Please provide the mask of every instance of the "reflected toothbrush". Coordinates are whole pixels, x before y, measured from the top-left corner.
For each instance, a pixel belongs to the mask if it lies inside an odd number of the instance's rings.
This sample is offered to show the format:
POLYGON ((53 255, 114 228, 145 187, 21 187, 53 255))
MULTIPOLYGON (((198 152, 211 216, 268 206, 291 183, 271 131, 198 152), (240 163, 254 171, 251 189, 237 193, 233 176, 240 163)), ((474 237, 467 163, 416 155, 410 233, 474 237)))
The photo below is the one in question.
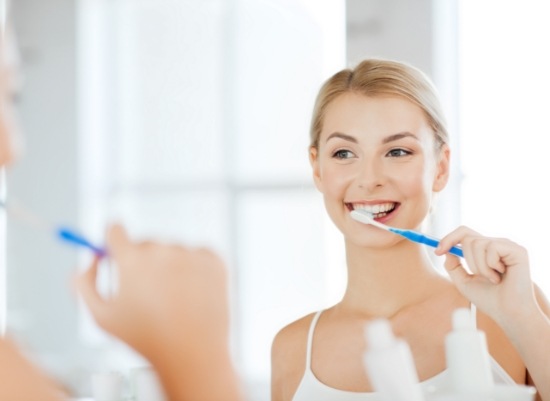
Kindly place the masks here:
POLYGON ((90 249, 97 256, 101 258, 107 256, 107 253, 105 249, 100 247, 93 244, 82 235, 73 229, 66 227, 61 226, 54 229, 58 238, 68 243, 72 243, 72 244, 90 249))
POLYGON ((44 220, 29 211, 18 204, 11 201, 9 204, 2 201, 0 201, 0 207, 5 209, 9 215, 14 217, 44 231, 53 232, 55 236, 64 242, 90 249, 93 252, 99 257, 103 257, 107 255, 107 251, 103 248, 95 245, 75 230, 64 226, 56 226, 49 224, 44 220))
MULTIPOLYGON (((375 220, 372 216, 372 214, 365 210, 358 209, 351 211, 350 215, 353 219, 365 224, 370 224, 385 230, 402 236, 411 241, 436 248, 439 244, 439 240, 421 233, 412 230, 395 228, 386 225, 375 220)), ((457 246, 453 246, 448 252, 459 257, 464 257, 462 249, 457 246)))

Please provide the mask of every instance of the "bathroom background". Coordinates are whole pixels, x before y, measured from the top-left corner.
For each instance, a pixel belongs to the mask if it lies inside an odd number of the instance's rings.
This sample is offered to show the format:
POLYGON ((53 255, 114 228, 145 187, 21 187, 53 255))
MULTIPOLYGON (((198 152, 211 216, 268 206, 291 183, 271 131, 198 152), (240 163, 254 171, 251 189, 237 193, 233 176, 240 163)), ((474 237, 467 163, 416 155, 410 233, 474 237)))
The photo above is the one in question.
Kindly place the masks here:
MULTIPOLYGON (((345 271, 341 237, 325 215, 322 201, 312 185, 307 153, 309 121, 316 90, 332 73, 365 57, 387 57, 409 62, 426 72, 438 86, 451 127, 454 176, 439 202, 431 232, 439 236, 464 223, 488 235, 509 237, 528 247, 531 256, 533 277, 550 295, 550 270, 544 254, 547 241, 539 227, 550 227, 548 176, 550 81, 550 50, 545 42, 550 35, 550 6, 545 1, 451 0, 12 0, 10 12, 19 45, 22 79, 17 105, 25 140, 25 153, 19 164, 2 175, 2 190, 51 222, 74 225, 100 243, 107 221, 123 221, 136 238, 154 237, 215 248, 226 259, 231 273, 232 351, 250 400, 269 400, 271 339, 283 325, 305 314, 336 302, 344 289, 345 271)), ((98 330, 68 286, 72 274, 89 260, 90 255, 57 242, 54 238, 2 215, 0 316, 5 327, 31 358, 80 396, 89 395, 90 373, 102 370, 126 370, 144 363, 138 355, 98 330)))

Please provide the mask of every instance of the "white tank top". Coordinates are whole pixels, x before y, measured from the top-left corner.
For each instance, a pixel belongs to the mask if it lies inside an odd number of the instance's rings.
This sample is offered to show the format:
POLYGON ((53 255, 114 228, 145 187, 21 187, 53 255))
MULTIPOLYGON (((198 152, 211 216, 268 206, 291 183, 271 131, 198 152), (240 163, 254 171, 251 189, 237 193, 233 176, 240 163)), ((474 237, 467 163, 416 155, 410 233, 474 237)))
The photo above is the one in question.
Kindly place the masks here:
MULTIPOLYGON (((380 395, 374 392, 354 392, 341 390, 330 387, 318 380, 311 369, 312 342, 314 330, 322 311, 318 311, 314 317, 310 325, 307 342, 306 363, 305 372, 294 396, 293 401, 379 401, 383 400, 380 395)), ((516 385, 514 381, 502 367, 498 363, 494 358, 490 357, 490 363, 495 383, 499 384, 516 385)), ((438 374, 420 383, 421 387, 427 392, 431 389, 446 387, 449 379, 448 372, 445 370, 438 374)), ((474 321, 476 321, 476 309, 473 303, 471 308, 474 321)))

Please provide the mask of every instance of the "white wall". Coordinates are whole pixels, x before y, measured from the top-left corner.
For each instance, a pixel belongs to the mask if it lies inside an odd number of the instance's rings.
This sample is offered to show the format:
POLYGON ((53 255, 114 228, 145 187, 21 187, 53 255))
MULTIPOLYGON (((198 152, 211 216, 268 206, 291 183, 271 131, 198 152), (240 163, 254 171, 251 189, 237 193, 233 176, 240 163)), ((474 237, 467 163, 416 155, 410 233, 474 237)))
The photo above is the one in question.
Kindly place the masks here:
MULTIPOLYGON (((453 57, 441 60, 437 51, 442 42, 433 38, 446 30, 452 39, 452 24, 440 25, 441 0, 347 0, 346 17, 338 0, 332 13, 319 13, 315 0, 289 0, 174 2, 188 11, 180 15, 157 8, 159 1, 39 0, 15 0, 13 6, 26 80, 20 106, 28 150, 20 165, 11 172, 9 190, 39 214, 51 220, 84 226, 95 237, 100 239, 106 218, 120 216, 136 235, 159 235, 183 241, 208 242, 224 253, 232 270, 236 359, 255 399, 268 399, 270 341, 277 329, 298 316, 326 305, 338 297, 344 279, 341 240, 327 219, 309 178, 307 158, 308 127, 313 98, 321 82, 344 65, 344 18, 349 19, 347 51, 350 65, 367 56, 383 56, 411 62, 432 76, 449 100, 454 96, 448 77, 440 74, 453 57), (182 36, 161 36, 170 29, 182 36), (111 6, 100 11, 93 6, 101 3, 111 6), (75 2, 84 7, 77 13, 75 2), (178 26, 177 17, 187 22, 178 26), (266 218, 264 208, 272 211, 266 218)), ((67 284, 79 261, 73 250, 30 228, 14 223, 9 226, 9 326, 36 356, 44 359, 77 388, 85 388, 88 377, 82 365, 94 366, 88 351, 104 340, 95 336, 89 322, 79 323, 79 314, 67 284), (86 347, 76 340, 83 330, 86 347)))
MULTIPOLYGON (((344 65, 344 10, 342 0, 325 3, 325 12, 319 12, 315 1, 272 0, 258 1, 237 0, 181 1, 80 1, 55 3, 25 0, 14 3, 13 13, 22 53, 25 80, 20 107, 28 148, 20 164, 10 174, 9 191, 36 213, 53 221, 79 226, 96 239, 101 237, 105 221, 116 216, 127 224, 132 234, 213 246, 224 255, 232 271, 235 358, 254 399, 269 398, 269 350, 272 337, 283 324, 326 302, 326 272, 315 245, 323 241, 323 214, 311 182, 307 158, 308 128, 313 99, 321 81, 344 65), (302 246, 288 235, 288 220, 316 237, 302 246), (271 218, 263 217, 262 206, 272 207, 271 218)), ((52 237, 15 222, 9 226, 9 327, 32 357, 37 358, 78 392, 85 392, 91 370, 100 366, 118 368, 120 347, 95 332, 88 319, 83 322, 67 284, 79 261, 74 250, 56 242, 52 237), (89 353, 93 350, 103 364, 97 364, 89 353)))
MULTIPOLYGON (((19 163, 8 172, 8 195, 14 196, 31 210, 50 221, 71 224, 77 223, 77 180, 76 91, 75 2, 70 0, 50 0, 46 1, 19 0, 11 2, 12 14, 21 54, 24 89, 18 102, 22 130, 26 137, 25 153, 19 163)), ((29 353, 56 371, 70 369, 71 355, 75 355, 77 318, 75 301, 68 284, 76 264, 76 252, 57 243, 51 233, 40 232, 22 223, 10 220, 8 227, 7 256, 8 272, 8 331, 15 335, 29 353)))

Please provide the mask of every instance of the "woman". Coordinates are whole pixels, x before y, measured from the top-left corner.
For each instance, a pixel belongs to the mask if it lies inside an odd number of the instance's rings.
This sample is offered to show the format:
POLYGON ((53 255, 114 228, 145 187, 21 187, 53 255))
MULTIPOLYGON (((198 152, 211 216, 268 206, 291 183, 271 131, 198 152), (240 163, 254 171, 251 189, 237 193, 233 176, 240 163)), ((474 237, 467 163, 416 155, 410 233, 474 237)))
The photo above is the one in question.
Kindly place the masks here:
MULTIPOLYGON (((122 227, 114 225, 108 232, 107 243, 109 254, 117 266, 120 279, 118 293, 108 300, 103 299, 96 290, 97 259, 89 269, 75 280, 78 289, 99 325, 107 331, 127 343, 151 362, 159 377, 169 400, 237 401, 241 399, 239 387, 228 350, 228 315, 225 267, 219 258, 207 250, 193 250, 178 246, 151 242, 137 243, 130 240, 122 227)), ((50 379, 26 360, 12 342, 5 338, 0 338, 0 400, 37 401, 59 401, 65 397, 50 379)), ((13 43, 0 26, 0 168, 9 165, 16 159, 13 117, 11 99, 13 94, 16 69, 13 43)))
POLYGON ((476 325, 487 334, 493 376, 501 383, 534 383, 542 400, 550 400, 550 375, 545 367, 550 359, 550 325, 547 319, 550 308, 544 296, 531 282, 527 255, 524 249, 508 240, 487 238, 463 226, 442 239, 436 254, 443 255, 454 245, 462 245, 470 273, 466 271, 458 258, 447 254, 445 264, 452 281, 435 271, 425 247, 370 225, 364 225, 351 218, 350 212, 355 209, 367 209, 378 222, 401 228, 419 229, 430 212, 435 194, 443 190, 449 177, 450 155, 446 126, 435 90, 424 74, 409 65, 385 60, 366 60, 352 70, 346 69, 334 75, 323 85, 316 100, 311 127, 310 160, 316 187, 322 193, 328 214, 344 236, 348 271, 348 284, 342 300, 326 310, 307 315, 282 329, 274 340, 272 352, 272 401, 325 400, 379 400, 364 370, 362 359, 365 350, 364 327, 370 320, 383 317, 389 320, 395 333, 406 340, 411 347, 422 386, 443 386, 446 382, 444 340, 451 327, 451 314, 457 307, 477 307, 476 325), (536 329, 524 331, 525 325, 536 329))

